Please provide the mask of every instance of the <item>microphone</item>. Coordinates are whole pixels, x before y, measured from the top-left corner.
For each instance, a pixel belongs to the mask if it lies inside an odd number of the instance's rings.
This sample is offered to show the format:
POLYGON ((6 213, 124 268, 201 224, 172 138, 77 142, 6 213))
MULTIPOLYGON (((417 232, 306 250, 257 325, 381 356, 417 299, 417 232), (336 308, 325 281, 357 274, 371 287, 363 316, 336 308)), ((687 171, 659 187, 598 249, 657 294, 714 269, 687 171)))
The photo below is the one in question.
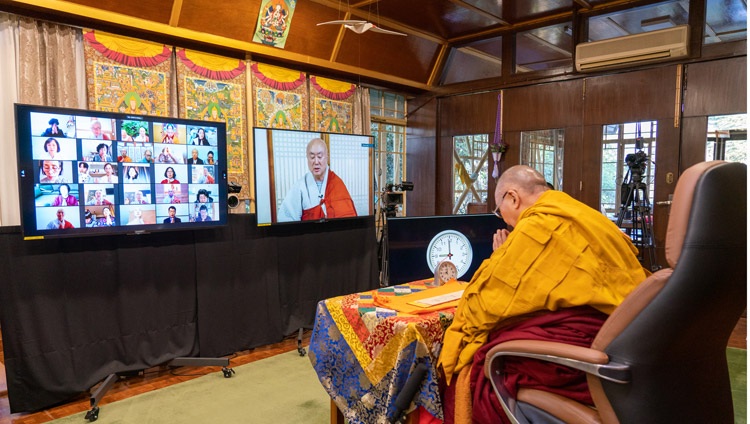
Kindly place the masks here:
POLYGON ((428 366, 422 363, 418 363, 408 378, 402 389, 399 393, 394 404, 396 409, 394 418, 390 421, 391 423, 402 422, 405 417, 403 413, 408 409, 420 387, 428 370, 428 366))

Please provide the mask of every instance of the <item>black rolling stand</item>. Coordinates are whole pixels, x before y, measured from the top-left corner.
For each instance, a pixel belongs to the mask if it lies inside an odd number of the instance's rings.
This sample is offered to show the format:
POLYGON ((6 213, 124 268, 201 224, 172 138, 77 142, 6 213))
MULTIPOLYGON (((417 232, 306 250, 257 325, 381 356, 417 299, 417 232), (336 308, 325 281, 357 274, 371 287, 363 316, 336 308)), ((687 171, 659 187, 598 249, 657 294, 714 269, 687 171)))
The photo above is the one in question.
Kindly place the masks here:
MULTIPOLYGON (((90 405, 91 409, 86 413, 85 418, 89 423, 98 420, 100 410, 98 404, 118 379, 123 379, 131 376, 140 374, 140 371, 132 372, 114 373, 107 376, 99 386, 91 392, 90 399, 90 405)), ((173 359, 164 365, 171 367, 194 366, 221 366, 223 374, 225 378, 230 378, 235 372, 229 365, 229 358, 211 358, 189 357, 179 357, 173 359)))

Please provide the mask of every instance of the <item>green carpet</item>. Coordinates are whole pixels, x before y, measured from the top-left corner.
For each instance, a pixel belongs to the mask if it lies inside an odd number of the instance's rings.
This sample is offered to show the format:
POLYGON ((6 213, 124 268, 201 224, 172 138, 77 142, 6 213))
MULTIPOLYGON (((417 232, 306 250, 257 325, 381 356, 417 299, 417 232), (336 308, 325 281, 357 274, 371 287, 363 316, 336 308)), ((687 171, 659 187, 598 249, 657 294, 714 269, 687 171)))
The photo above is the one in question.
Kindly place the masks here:
POLYGON ((727 357, 731 383, 733 400, 735 419, 736 424, 747 424, 747 351, 743 349, 731 348, 727 348, 727 357))
MULTIPOLYGON (((330 422, 330 399, 320 384, 308 358, 299 356, 296 350, 235 368, 236 374, 227 380, 220 371, 189 381, 109 404, 100 405, 100 414, 96 424, 155 423, 208 423, 212 422, 233 423, 273 424, 302 423, 321 424, 330 422)), ((747 424, 747 351, 743 349, 728 348, 727 353, 734 402, 735 424, 747 424)), ((53 424, 79 424, 88 422, 84 419, 85 413, 81 413, 52 421, 53 424)))
MULTIPOLYGON (((214 373, 188 381, 112 403, 101 405, 97 424, 150 423, 251 423, 255 424, 318 423, 330 423, 330 398, 322 387, 307 356, 301 357, 296 350, 234 368, 236 372, 231 378, 225 378, 219 369, 214 373)), ((88 423, 84 418, 85 413, 80 413, 51 422, 55 424, 77 424, 88 423)), ((189 373, 189 367, 185 369, 180 372, 189 373)))

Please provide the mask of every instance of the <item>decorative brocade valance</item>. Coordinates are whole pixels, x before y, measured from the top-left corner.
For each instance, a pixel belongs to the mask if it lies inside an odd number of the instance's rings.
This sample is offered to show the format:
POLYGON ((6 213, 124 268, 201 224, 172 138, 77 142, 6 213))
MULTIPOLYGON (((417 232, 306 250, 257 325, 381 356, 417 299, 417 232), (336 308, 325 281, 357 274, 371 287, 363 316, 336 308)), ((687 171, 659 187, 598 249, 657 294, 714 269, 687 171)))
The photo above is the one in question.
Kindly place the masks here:
POLYGON ((171 49, 167 45, 140 40, 92 30, 88 32, 84 32, 84 39, 96 50, 107 58, 123 65, 137 67, 150 67, 158 65, 168 60, 171 55, 171 49))
POLYGON ((329 99, 338 100, 343 100, 352 96, 356 90, 356 85, 331 79, 315 76, 310 77, 311 84, 318 92, 329 99))
POLYGON ((230 80, 242 74, 246 68, 245 62, 241 60, 230 58, 184 49, 177 49, 176 53, 178 57, 185 66, 192 71, 201 76, 215 80, 230 80))
POLYGON ((275 89, 287 91, 296 89, 306 82, 306 77, 303 72, 295 71, 269 65, 260 64, 256 62, 251 65, 252 72, 258 79, 267 85, 275 89))

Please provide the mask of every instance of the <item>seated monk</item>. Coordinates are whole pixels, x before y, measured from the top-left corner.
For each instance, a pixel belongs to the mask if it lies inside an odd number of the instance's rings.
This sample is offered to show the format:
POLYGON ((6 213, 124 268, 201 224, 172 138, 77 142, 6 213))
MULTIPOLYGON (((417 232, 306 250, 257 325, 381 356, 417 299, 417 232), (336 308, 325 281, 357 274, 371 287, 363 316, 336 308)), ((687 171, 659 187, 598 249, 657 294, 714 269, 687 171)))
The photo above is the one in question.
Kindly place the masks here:
MULTIPOLYGON (((513 332, 526 339, 529 332, 538 334, 537 339, 562 340, 589 346, 604 320, 649 273, 641 267, 636 255, 637 250, 628 237, 602 214, 562 192, 549 189, 542 175, 530 167, 519 165, 506 170, 499 179, 494 195, 498 211, 512 232, 500 229, 493 237, 493 253, 479 267, 462 295, 452 323, 445 333, 439 363, 443 370, 448 393, 455 389, 455 381, 470 381, 470 374, 484 380, 483 372, 471 373, 472 364, 476 358, 483 358, 487 350, 479 351, 490 339, 504 341, 503 332, 513 332), (522 320, 538 318, 556 310, 560 317, 535 322, 532 330, 515 326, 522 320), (559 313, 576 307, 574 315, 559 313)), ((445 404, 445 423, 466 421, 481 422, 507 421, 504 415, 492 417, 481 417, 489 408, 483 408, 473 417, 453 420, 461 415, 457 408, 453 417, 453 405, 445 404)), ((582 388, 580 379, 572 379, 576 391, 582 388)), ((465 398, 466 394, 455 393, 456 398, 465 398)), ((477 371, 481 371, 483 363, 476 363, 477 371)), ((476 387, 478 383, 471 380, 471 385, 476 387)), ((516 382, 523 386, 523 378, 516 382)), ((548 370, 540 374, 555 373, 548 370)))

